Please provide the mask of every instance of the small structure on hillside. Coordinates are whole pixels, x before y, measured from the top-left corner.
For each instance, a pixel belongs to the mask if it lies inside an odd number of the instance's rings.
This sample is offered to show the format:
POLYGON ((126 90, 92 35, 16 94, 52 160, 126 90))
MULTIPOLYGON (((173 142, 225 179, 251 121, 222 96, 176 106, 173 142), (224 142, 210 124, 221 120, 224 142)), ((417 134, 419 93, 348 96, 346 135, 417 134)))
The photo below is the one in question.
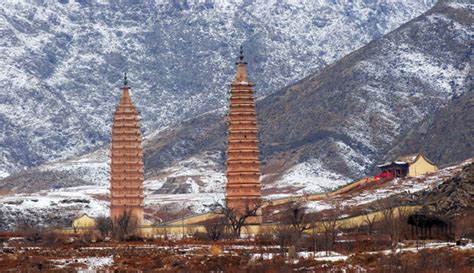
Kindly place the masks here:
POLYGON ((384 177, 390 176, 391 177, 403 177, 408 176, 413 177, 437 171, 438 167, 431 161, 426 158, 422 153, 417 153, 419 154, 401 156, 394 161, 390 161, 380 165, 377 165, 382 171, 379 176, 384 177))
POLYGON ((80 229, 90 229, 95 228, 96 224, 96 220, 85 213, 82 214, 82 215, 74 220, 73 221, 72 226, 75 230, 80 229))

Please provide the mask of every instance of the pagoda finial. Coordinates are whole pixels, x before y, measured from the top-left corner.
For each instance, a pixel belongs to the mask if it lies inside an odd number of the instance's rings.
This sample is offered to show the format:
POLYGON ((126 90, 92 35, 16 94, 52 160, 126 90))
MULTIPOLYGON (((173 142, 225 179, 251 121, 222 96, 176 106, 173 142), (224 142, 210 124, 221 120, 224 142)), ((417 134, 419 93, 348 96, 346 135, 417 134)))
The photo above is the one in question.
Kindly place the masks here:
POLYGON ((240 46, 239 61, 235 63, 237 64, 235 65, 244 64, 244 65, 247 64, 244 60, 243 46, 241 44, 240 46))
POLYGON ((243 47, 241 44, 240 48, 239 61, 235 63, 237 67, 237 71, 236 76, 234 82, 235 84, 236 82, 240 83, 242 82, 249 83, 248 77, 247 74, 245 67, 247 63, 247 62, 244 61, 243 47))
POLYGON ((124 77, 123 84, 124 82, 124 87, 127 87, 128 85, 127 72, 124 72, 124 77))
POLYGON ((240 45, 240 57, 239 55, 240 62, 243 62, 244 57, 243 52, 243 47, 244 46, 240 45))

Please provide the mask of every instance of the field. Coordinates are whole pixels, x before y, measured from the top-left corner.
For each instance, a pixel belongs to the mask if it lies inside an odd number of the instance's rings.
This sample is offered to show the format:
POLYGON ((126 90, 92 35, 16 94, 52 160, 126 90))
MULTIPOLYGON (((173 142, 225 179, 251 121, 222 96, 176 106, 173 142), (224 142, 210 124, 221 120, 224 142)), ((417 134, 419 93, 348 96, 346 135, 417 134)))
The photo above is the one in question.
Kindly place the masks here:
POLYGON ((394 249, 374 251, 360 251, 353 253, 347 253, 341 248, 341 252, 323 251, 314 252, 306 250, 296 251, 292 247, 282 248, 278 245, 270 244, 263 238, 254 238, 213 242, 192 239, 182 240, 156 240, 120 243, 114 242, 86 242, 87 238, 50 236, 35 244, 20 237, 11 237, 7 239, 0 255, 1 272, 34 272, 38 271, 55 272, 67 272, 83 270, 132 270, 152 270, 156 272, 322 272, 466 272, 472 272, 474 249, 473 243, 458 247, 453 243, 418 242, 418 247, 413 241, 411 246, 400 244, 394 249))

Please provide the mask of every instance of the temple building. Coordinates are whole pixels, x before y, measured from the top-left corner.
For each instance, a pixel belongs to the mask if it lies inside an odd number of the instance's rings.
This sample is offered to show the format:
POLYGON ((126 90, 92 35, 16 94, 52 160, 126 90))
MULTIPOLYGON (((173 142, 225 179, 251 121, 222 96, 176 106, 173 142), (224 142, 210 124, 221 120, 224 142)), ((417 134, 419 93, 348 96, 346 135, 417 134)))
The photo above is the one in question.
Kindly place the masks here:
POLYGON ((130 94, 130 89, 127 84, 127 78, 125 74, 121 98, 114 115, 112 134, 111 157, 111 166, 110 175, 111 179, 110 198, 110 215, 113 220, 118 218, 126 212, 131 214, 139 224, 143 224, 144 206, 144 190, 143 186, 144 178, 144 174, 143 153, 141 143, 141 135, 139 115, 132 101, 130 94))
MULTIPOLYGON (((229 113, 228 118, 227 165, 226 178, 227 176, 226 196, 227 207, 235 209, 241 212, 245 210, 246 206, 251 208, 260 202, 261 198, 260 169, 259 152, 257 134, 257 123, 253 85, 249 79, 246 70, 242 48, 241 46, 239 60, 236 64, 237 70, 235 78, 231 85, 229 113)), ((261 211, 259 210, 256 217, 252 217, 248 219, 248 223, 261 223, 261 211)))
POLYGON ((381 175, 388 175, 392 177, 403 177, 407 176, 412 177, 418 176, 437 171, 438 169, 436 165, 425 157, 421 152, 417 154, 401 156, 394 161, 387 162, 383 164, 377 165, 382 171, 381 175))

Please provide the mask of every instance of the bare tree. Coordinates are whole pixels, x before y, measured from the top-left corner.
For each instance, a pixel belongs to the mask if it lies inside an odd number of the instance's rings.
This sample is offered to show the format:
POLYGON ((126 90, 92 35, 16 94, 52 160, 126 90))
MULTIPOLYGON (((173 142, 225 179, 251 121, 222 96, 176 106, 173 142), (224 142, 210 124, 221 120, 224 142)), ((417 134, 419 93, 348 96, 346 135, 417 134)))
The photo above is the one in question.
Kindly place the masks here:
POLYGON ((328 254, 329 249, 333 247, 332 246, 336 240, 337 232, 337 223, 340 213, 340 208, 337 204, 333 209, 329 210, 324 213, 322 218, 321 225, 324 236, 324 238, 326 254, 328 254))
MULTIPOLYGON (((327 218, 324 213, 320 212, 316 212, 318 213, 313 213, 311 216, 311 221, 313 222, 311 226, 311 231, 310 235, 311 243, 315 255, 318 249, 318 242, 321 243, 321 235, 317 235, 320 230, 324 231, 323 224, 322 224, 327 218)), ((321 244, 321 249, 323 245, 324 244, 321 244)))
POLYGON ((102 237, 103 238, 107 237, 111 233, 113 229, 113 225, 112 220, 108 217, 104 216, 100 216, 96 218, 96 228, 102 237))
POLYGON ((406 216, 406 209, 400 206, 400 204, 397 200, 393 199, 386 199, 377 201, 381 212, 381 224, 382 232, 388 235, 390 239, 393 248, 400 239, 400 236, 402 232, 403 226, 405 223, 405 221, 401 219, 406 216))
POLYGON ((113 225, 113 233, 115 238, 119 240, 124 240, 135 233, 138 227, 138 223, 137 220, 130 211, 126 210, 117 218, 112 221, 113 225))
POLYGON ((287 241, 296 247, 299 248, 304 232, 311 229, 314 226, 312 222, 305 206, 301 202, 293 201, 287 204, 285 210, 281 213, 280 218, 280 224, 276 230, 277 238, 279 242, 281 247, 285 245, 287 241))
POLYGON ((44 232, 43 239, 44 243, 49 246, 56 245, 54 244, 61 243, 63 240, 63 236, 62 236, 58 233, 54 231, 47 231, 49 232, 44 232))
POLYGON ((287 247, 293 242, 293 238, 295 234, 291 226, 288 225, 283 223, 279 223, 273 232, 274 232, 275 236, 280 248, 281 253, 284 254, 287 247))
POLYGON ((219 218, 212 219, 203 224, 206 230, 207 234, 209 238, 210 239, 214 241, 220 240, 225 231, 225 230, 227 223, 225 217, 217 217, 219 218))
POLYGON ((217 202, 211 205, 211 209, 219 212, 225 217, 235 239, 236 238, 240 238, 242 227, 246 226, 248 218, 257 216, 258 212, 262 205, 261 201, 255 201, 251 202, 246 202, 243 210, 238 210, 234 208, 230 208, 226 205, 222 205, 221 203, 217 202))
POLYGON ((375 214, 374 213, 371 217, 371 211, 367 210, 364 214, 364 223, 367 225, 368 229, 368 235, 370 235, 373 233, 373 229, 375 222, 376 224, 377 219, 377 215, 375 214))
POLYGON ((310 219, 309 214, 307 214, 306 208, 299 202, 289 202, 286 210, 283 215, 283 222, 289 224, 293 229, 296 234, 301 237, 304 231, 312 229, 312 225, 310 219))
POLYGON ((23 219, 17 223, 17 225, 16 229, 22 233, 23 233, 26 240, 31 242, 35 245, 44 238, 44 228, 41 227, 31 221, 27 219, 23 219))

